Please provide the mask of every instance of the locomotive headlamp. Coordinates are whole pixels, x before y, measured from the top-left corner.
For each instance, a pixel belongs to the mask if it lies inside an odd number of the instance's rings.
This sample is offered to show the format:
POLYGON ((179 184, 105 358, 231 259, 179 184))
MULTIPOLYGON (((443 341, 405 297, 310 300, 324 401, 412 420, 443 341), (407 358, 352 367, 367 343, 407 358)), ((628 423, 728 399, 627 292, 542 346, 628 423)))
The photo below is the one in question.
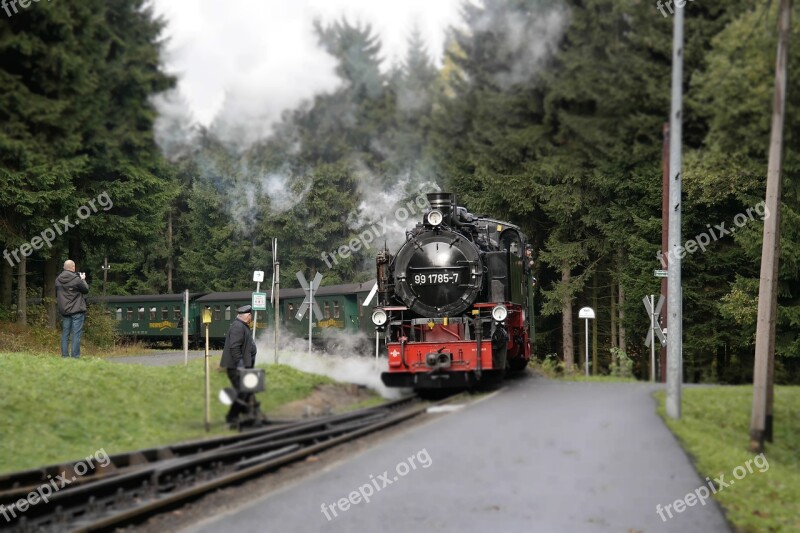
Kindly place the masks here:
POLYGON ((443 221, 443 214, 438 210, 431 210, 426 216, 427 223, 432 226, 436 226, 440 225, 443 221))
POLYGON ((375 325, 379 327, 384 325, 388 321, 388 317, 386 313, 383 309, 376 309, 372 314, 372 320, 375 325))
POLYGON ((495 321, 500 322, 504 321, 507 317, 508 313, 507 309, 504 305, 500 304, 494 307, 491 312, 492 316, 495 321))

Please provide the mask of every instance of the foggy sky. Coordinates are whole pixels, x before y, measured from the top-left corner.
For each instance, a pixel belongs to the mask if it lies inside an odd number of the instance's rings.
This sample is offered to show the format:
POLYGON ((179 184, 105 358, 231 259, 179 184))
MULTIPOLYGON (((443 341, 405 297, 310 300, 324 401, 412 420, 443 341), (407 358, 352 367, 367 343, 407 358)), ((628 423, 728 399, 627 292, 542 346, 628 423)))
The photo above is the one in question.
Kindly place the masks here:
POLYGON ((351 22, 370 22, 383 43, 384 68, 404 55, 408 37, 415 22, 428 44, 428 51, 437 61, 441 56, 446 26, 458 24, 460 0, 405 0, 401 2, 381 0, 235 0, 228 2, 205 0, 154 0, 156 13, 163 16, 169 24, 165 33, 167 70, 179 77, 178 90, 195 122, 205 125, 222 120, 248 130, 249 137, 265 135, 283 110, 294 107, 315 94, 335 88, 338 81, 333 73, 334 61, 318 47, 312 26, 315 16, 328 23, 344 15, 351 22))

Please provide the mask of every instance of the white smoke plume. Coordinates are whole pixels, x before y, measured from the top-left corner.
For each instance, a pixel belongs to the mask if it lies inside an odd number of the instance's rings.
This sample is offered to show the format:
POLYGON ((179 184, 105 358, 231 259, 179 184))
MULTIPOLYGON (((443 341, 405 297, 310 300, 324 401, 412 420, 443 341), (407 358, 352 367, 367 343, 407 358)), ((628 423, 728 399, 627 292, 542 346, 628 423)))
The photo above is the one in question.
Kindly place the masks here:
MULTIPOLYGON (((388 363, 386 357, 374 358, 374 338, 371 352, 364 349, 369 345, 363 333, 354 335, 338 332, 330 332, 339 345, 329 353, 318 351, 315 347, 309 355, 307 339, 300 339, 283 329, 280 333, 278 362, 304 372, 322 375, 343 383, 351 383, 367 387, 387 399, 395 399, 408 394, 410 390, 404 389, 388 388, 381 381, 380 374, 388 369, 388 363), (358 352, 359 347, 364 353, 358 352)), ((274 364, 274 330, 267 328, 257 339, 258 352, 257 357, 257 364, 274 364)))
POLYGON ((348 213, 347 220, 349 227, 354 230, 374 228, 385 229, 385 233, 375 240, 377 248, 382 248, 385 241, 389 249, 394 252, 405 242, 406 231, 413 229, 422 219, 422 215, 428 207, 426 194, 440 190, 437 184, 431 181, 413 180, 407 177, 387 186, 381 184, 363 167, 358 176, 358 193, 361 200, 357 210, 348 213))
MULTIPOLYGON (((567 28, 570 20, 569 9, 563 5, 553 5, 548 8, 543 8, 525 17, 518 12, 505 11, 500 24, 504 29, 502 49, 515 59, 508 69, 497 72, 494 76, 495 80, 503 89, 507 90, 516 85, 525 84, 535 79, 545 64, 557 50, 558 44, 567 28)), ((477 22, 476 27, 478 31, 496 29, 498 24, 492 11, 487 10, 477 22)))

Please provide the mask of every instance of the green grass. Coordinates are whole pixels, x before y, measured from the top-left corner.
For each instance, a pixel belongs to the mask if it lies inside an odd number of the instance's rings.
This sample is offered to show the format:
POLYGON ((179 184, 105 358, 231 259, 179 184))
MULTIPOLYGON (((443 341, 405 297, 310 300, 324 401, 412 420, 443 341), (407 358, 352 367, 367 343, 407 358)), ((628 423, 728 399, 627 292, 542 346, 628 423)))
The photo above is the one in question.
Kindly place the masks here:
POLYGON ((634 377, 626 377, 602 374, 598 375, 585 376, 582 369, 576 366, 570 371, 566 370, 563 363, 552 358, 549 358, 542 362, 532 359, 528 367, 531 371, 548 378, 569 381, 604 382, 638 382, 634 377))
POLYGON ((631 377, 611 376, 607 375, 589 376, 588 377, 583 374, 574 373, 576 374, 562 374, 556 378, 565 381, 595 382, 618 382, 635 383, 639 381, 631 377))
POLYGON ((374 407, 384 404, 387 400, 381 397, 376 395, 376 396, 358 402, 351 405, 345 406, 337 411, 343 413, 367 408, 374 407))
MULTIPOLYGON (((109 454, 162 445, 209 436, 204 427, 204 368, 202 360, 190 361, 189 366, 161 367, 114 363, 95 358, 63 359, 59 357, 16 353, 0 355, 0 472, 19 470, 82 458, 102 448, 109 454)), ((266 370, 266 392, 258 394, 263 410, 267 412, 280 405, 307 397, 317 386, 334 382, 326 377, 303 373, 282 365, 270 365, 266 370)), ((210 362, 212 434, 229 433, 223 422, 227 408, 216 399, 218 390, 229 385, 225 372, 216 371, 219 358, 215 357, 210 362)))
POLYGON ((748 449, 752 396, 752 386, 737 386, 732 387, 684 388, 682 399, 682 418, 676 421, 665 416, 664 391, 656 393, 659 413, 693 459, 700 477, 718 478, 721 473, 725 475, 725 482, 735 479, 736 484, 719 491, 715 496, 724 508, 728 519, 738 531, 800 531, 800 387, 775 386, 774 421, 774 442, 765 446, 768 469, 753 467, 753 471, 737 481, 732 471, 755 457, 748 449))

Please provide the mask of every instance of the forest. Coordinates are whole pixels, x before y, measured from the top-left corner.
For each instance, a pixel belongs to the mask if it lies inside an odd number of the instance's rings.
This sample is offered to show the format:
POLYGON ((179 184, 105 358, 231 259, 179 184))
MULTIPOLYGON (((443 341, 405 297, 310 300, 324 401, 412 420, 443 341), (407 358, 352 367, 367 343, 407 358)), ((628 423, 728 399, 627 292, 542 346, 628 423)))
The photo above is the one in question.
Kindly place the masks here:
MULTIPOLYGON (((166 24, 145 0, 86 0, 44 3, 12 17, 0 17, 0 243, 0 320, 28 326, 28 299, 42 298, 50 327, 55 327, 54 282, 64 260, 71 257, 86 274, 94 295, 252 290, 252 270, 272 271, 271 239, 278 238, 283 287, 296 287, 295 272, 323 272, 326 285, 374 279, 376 248, 400 242, 414 220, 389 222, 386 234, 369 247, 331 263, 326 257, 428 188, 453 192, 470 211, 519 224, 533 241, 536 273, 536 358, 555 358, 568 367, 581 360, 585 343, 577 309, 589 305, 597 311, 591 346, 604 372, 619 352, 627 354, 638 377, 646 378, 649 353, 643 342, 650 323, 641 299, 660 292, 661 246, 663 140, 670 107, 673 17, 661 15, 654 1, 598 0, 486 0, 463 3, 461 21, 450 28, 439 65, 417 30, 410 33, 405 58, 392 64, 385 59, 379 34, 367 24, 347 19, 312 22, 319 46, 335 59, 339 86, 284 112, 267 136, 254 140, 224 121, 198 126, 162 61, 166 24)), ((763 0, 689 2, 686 7, 683 137, 683 242, 684 378, 691 382, 745 383, 752 381, 758 287, 775 63, 777 2, 763 0)), ((800 66, 800 25, 794 24, 790 47, 784 152, 775 383, 800 383, 800 96, 796 81, 800 66)))

